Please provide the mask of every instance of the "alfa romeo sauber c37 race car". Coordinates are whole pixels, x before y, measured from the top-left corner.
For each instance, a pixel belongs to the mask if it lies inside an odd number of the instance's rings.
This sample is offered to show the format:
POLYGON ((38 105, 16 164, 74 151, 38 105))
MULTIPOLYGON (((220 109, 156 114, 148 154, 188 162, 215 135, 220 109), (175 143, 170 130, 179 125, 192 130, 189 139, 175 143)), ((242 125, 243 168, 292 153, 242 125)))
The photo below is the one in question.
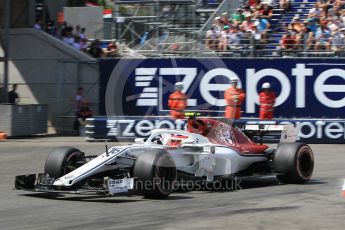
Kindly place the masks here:
POLYGON ((59 147, 50 152, 45 162, 44 173, 21 175, 15 178, 15 189, 47 193, 91 193, 112 195, 122 193, 139 193, 146 197, 153 198, 161 198, 166 197, 178 187, 183 187, 185 181, 201 182, 207 184, 222 183, 232 181, 236 178, 252 176, 274 175, 281 183, 304 183, 311 179, 314 166, 314 159, 312 149, 306 144, 296 141, 296 136, 294 128, 290 126, 264 125, 247 125, 240 129, 221 121, 212 119, 195 117, 188 120, 187 131, 163 129, 155 129, 147 139, 136 139, 134 144, 123 146, 106 147, 106 151, 98 156, 87 156, 80 150, 70 147, 59 147), (270 147, 261 143, 258 144, 251 140, 256 136, 261 137, 277 131, 281 132, 280 143, 274 147, 270 147))

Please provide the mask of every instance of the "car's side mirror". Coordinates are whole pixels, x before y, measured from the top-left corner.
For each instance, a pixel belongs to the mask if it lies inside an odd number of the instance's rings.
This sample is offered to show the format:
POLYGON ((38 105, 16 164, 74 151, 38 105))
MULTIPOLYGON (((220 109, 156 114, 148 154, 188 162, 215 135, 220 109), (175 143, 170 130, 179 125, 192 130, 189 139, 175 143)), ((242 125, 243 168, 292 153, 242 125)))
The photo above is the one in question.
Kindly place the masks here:
POLYGON ((143 138, 135 138, 134 142, 135 140, 135 143, 141 144, 145 143, 145 139, 143 138))
POLYGON ((189 147, 194 145, 195 143, 193 139, 188 139, 184 140, 181 146, 182 147, 189 147))
POLYGON ((194 140, 192 139, 187 139, 183 141, 183 144, 188 144, 186 145, 190 144, 188 145, 193 144, 194 144, 194 140))

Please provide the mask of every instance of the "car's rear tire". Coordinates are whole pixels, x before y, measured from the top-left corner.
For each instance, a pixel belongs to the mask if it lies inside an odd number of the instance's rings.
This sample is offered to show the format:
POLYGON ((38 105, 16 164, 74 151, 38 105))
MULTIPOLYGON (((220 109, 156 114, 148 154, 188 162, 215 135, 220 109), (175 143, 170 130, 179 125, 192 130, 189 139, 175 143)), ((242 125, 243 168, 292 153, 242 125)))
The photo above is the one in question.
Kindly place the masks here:
POLYGON ((152 150, 149 152, 143 153, 137 157, 134 167, 133 172, 134 177, 137 178, 136 189, 142 193, 144 197, 157 199, 166 197, 174 191, 176 179, 176 166, 174 160, 169 153, 163 150, 152 150))
POLYGON ((47 174, 51 177, 58 178, 72 171, 78 167, 78 166, 77 162, 83 161, 84 153, 82 152, 78 149, 71 147, 58 147, 51 151, 46 159, 44 171, 47 174))
POLYGON ((277 178, 280 182, 285 183, 290 183, 301 184, 305 183, 310 180, 313 173, 314 165, 314 158, 313 153, 311 149, 307 144, 300 142, 294 143, 288 143, 280 144, 277 149, 274 156, 273 163, 274 172, 278 173, 277 178))

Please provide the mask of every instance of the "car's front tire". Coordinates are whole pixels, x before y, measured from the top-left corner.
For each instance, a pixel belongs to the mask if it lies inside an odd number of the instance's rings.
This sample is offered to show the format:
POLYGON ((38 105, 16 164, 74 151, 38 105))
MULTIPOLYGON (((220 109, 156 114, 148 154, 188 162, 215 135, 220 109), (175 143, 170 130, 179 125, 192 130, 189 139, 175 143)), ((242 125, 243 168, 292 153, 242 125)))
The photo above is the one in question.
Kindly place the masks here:
POLYGON ((78 149, 71 147, 58 147, 51 151, 48 156, 46 160, 45 165, 44 172, 49 175, 49 176, 54 178, 58 178, 72 171, 78 167, 78 162, 83 161, 84 153, 82 152, 78 149))
POLYGON ((136 188, 144 195, 144 197, 157 199, 166 197, 172 193, 175 189, 176 175, 176 166, 174 160, 170 154, 163 150, 151 150, 150 152, 146 152, 138 156, 135 163, 134 167, 133 172, 134 177, 137 178, 136 188))
POLYGON ((305 183, 310 180, 313 173, 314 165, 314 158, 313 153, 309 145, 301 142, 294 143, 288 143, 280 144, 277 149, 274 156, 273 163, 274 172, 278 173, 277 178, 280 182, 285 183, 292 183, 301 184, 305 183))

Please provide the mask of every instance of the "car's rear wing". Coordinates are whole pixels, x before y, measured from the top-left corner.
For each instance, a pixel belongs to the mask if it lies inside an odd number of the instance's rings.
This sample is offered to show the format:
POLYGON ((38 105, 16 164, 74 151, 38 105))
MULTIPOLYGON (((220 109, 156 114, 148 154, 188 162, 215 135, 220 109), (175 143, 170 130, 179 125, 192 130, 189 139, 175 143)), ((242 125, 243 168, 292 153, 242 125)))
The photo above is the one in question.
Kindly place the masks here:
POLYGON ((297 130, 294 126, 293 124, 280 125, 270 124, 248 124, 243 127, 243 132, 254 141, 257 142, 264 143, 262 142, 269 143, 282 143, 295 142, 297 137, 297 130))

